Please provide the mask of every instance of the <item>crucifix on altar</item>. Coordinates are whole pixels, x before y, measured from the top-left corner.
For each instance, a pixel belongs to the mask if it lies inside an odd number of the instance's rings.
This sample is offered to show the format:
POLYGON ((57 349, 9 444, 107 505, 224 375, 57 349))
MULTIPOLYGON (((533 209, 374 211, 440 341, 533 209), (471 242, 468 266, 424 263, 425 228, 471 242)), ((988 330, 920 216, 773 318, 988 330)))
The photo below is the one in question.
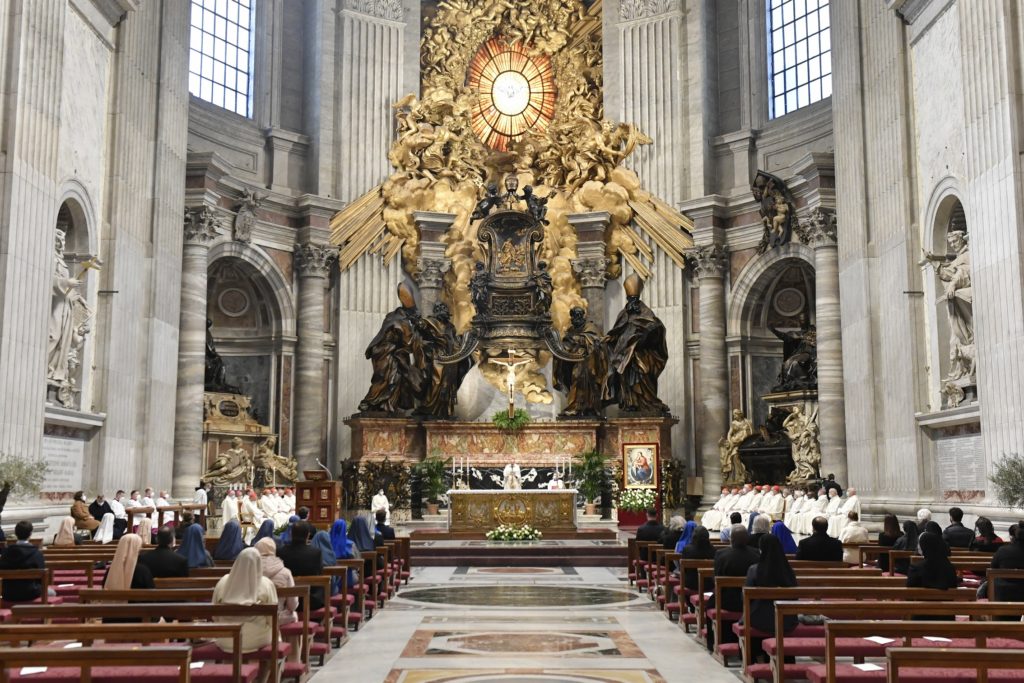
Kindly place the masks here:
POLYGON ((531 357, 527 356, 518 356, 522 360, 517 360, 517 353, 515 349, 509 349, 506 356, 502 356, 490 358, 489 362, 507 367, 507 373, 506 381, 508 400, 508 418, 513 418, 515 414, 514 398, 515 386, 515 368, 530 362, 531 357))

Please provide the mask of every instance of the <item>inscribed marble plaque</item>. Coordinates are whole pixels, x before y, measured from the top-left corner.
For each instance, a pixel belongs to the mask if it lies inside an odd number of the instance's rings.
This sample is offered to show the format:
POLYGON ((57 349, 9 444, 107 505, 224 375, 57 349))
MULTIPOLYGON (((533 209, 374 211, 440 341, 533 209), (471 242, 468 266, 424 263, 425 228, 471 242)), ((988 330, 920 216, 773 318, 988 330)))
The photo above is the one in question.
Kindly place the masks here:
POLYGON ((936 468, 938 479, 938 488, 942 491, 984 491, 987 487, 985 462, 980 433, 936 439, 936 468))
POLYGON ((52 436, 44 436, 42 443, 42 454, 48 468, 41 490, 45 492, 71 492, 79 490, 82 486, 82 478, 85 442, 80 439, 52 436))

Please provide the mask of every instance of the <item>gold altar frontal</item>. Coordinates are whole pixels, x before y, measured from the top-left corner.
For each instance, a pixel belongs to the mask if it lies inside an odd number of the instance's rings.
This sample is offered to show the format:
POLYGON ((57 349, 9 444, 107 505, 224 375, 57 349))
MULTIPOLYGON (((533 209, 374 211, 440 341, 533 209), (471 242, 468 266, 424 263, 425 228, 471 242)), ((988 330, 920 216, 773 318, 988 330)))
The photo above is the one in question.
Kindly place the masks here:
POLYGON ((576 520, 576 490, 452 490, 448 492, 450 502, 449 511, 449 530, 453 532, 486 532, 502 524, 515 525, 527 524, 541 531, 575 531, 577 527, 576 520))

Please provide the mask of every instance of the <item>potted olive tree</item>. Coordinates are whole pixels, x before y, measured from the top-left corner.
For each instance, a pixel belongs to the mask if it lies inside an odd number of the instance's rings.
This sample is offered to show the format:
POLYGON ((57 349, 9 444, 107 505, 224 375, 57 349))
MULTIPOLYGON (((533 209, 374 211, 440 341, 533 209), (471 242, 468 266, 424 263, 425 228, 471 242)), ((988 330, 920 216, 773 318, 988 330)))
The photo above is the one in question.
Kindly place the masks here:
POLYGON ((595 514, 596 508, 595 500, 600 494, 605 475, 606 463, 606 457, 596 450, 592 450, 578 456, 577 475, 577 487, 585 500, 585 514, 595 514))
POLYGON ((431 456, 416 465, 421 481, 422 490, 426 498, 427 515, 437 515, 441 500, 441 496, 446 492, 448 487, 445 479, 445 475, 450 464, 450 460, 444 460, 435 456, 431 456))

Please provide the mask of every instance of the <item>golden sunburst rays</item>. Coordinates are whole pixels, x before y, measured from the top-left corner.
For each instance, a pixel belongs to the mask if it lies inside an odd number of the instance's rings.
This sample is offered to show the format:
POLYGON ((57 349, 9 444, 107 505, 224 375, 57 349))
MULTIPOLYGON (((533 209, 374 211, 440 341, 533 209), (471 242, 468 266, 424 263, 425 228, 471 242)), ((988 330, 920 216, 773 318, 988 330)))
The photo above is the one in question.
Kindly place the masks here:
POLYGON ((488 148, 504 152, 510 151, 515 142, 527 131, 544 132, 554 115, 557 94, 552 63, 548 56, 532 52, 521 42, 507 43, 499 37, 492 37, 481 46, 470 62, 466 84, 475 96, 472 114, 472 130, 488 148))

